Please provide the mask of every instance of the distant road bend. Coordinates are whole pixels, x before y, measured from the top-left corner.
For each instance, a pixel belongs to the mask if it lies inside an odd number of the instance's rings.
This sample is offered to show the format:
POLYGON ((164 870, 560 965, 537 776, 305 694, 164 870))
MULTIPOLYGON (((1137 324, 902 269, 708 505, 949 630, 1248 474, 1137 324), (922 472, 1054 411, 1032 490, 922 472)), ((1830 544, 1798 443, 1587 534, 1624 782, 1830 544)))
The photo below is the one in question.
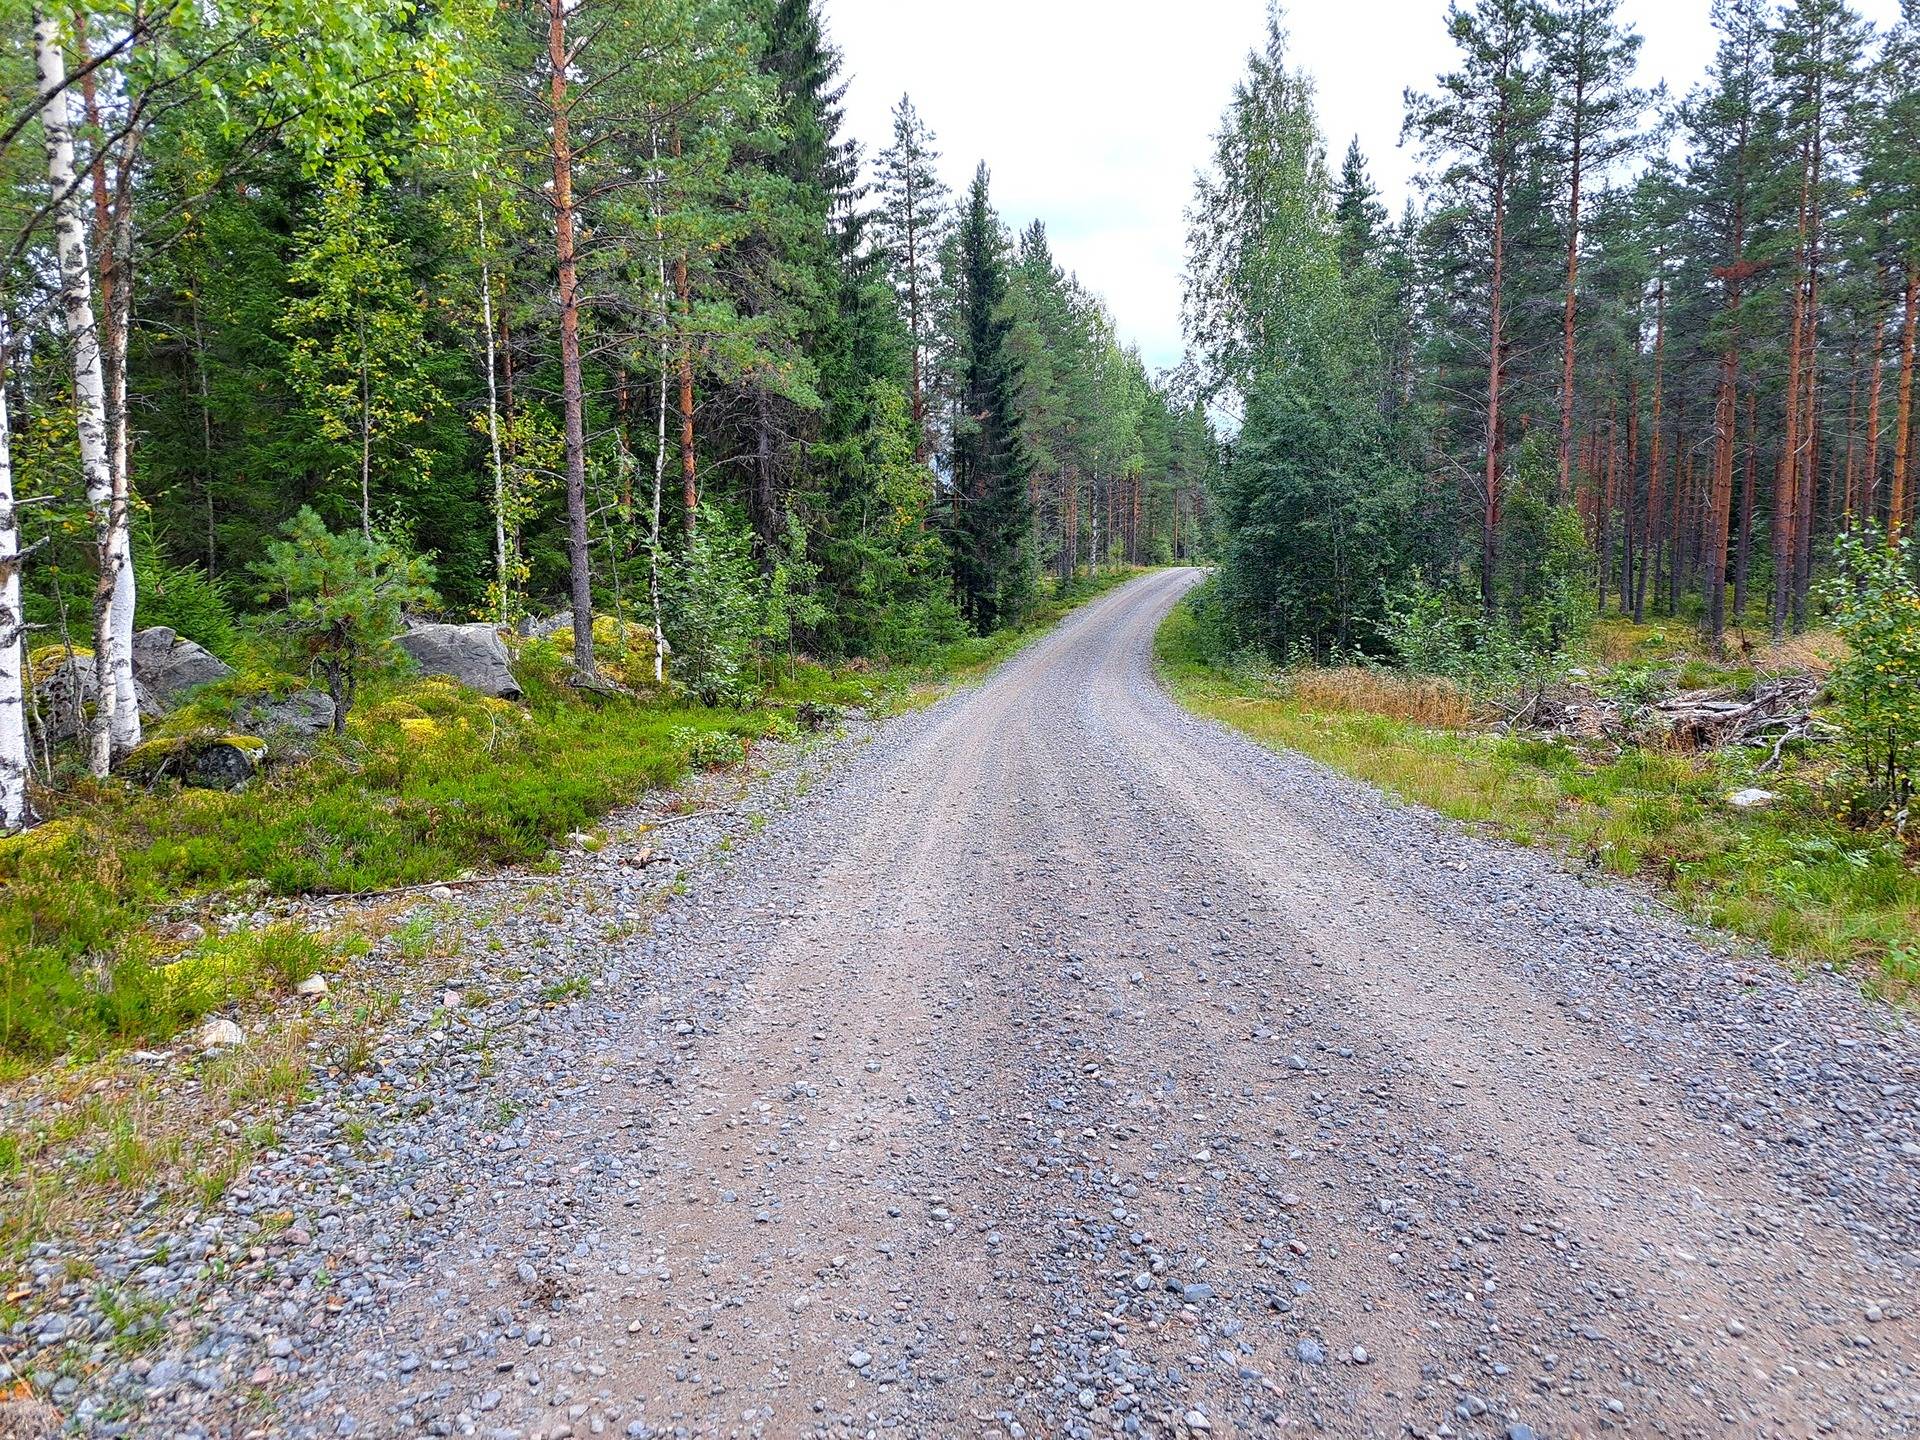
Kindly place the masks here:
POLYGON ((1147 575, 1090 606, 979 685, 887 727, 668 911, 653 935, 597 947, 610 979, 561 1044, 504 1055, 486 1085, 522 1106, 517 1149, 441 1127, 438 1193, 461 1196, 391 1300, 343 1319, 303 1375, 311 1434, 569 1436, 1920 1435, 1914 1266, 1920 1245, 1920 1037, 1834 979, 1792 982, 1770 961, 1715 951, 1643 896, 1585 883, 1548 857, 1477 839, 1292 755, 1275 755, 1177 708, 1151 675, 1151 636, 1195 572, 1147 575))

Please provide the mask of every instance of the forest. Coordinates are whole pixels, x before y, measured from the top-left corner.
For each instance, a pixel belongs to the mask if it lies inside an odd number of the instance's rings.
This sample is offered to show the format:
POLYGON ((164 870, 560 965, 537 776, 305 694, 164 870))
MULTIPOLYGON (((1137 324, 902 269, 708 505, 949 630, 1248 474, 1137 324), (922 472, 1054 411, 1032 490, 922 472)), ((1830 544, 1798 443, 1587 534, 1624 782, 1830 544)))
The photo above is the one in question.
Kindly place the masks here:
POLYGON ((1223 446, 1211 516, 1218 571, 1161 632, 1163 670, 1177 696, 1214 718, 1512 840, 1552 845, 1582 868, 1651 880, 1698 918, 1895 995, 1920 994, 1913 798, 1920 775, 1920 565, 1916 565, 1916 329, 1920 313, 1920 0, 1877 27, 1842 0, 1715 0, 1711 66, 1646 89, 1638 35, 1617 0, 1457 0, 1446 13, 1452 53, 1405 96, 1402 138, 1418 169, 1398 217, 1384 206, 1358 142, 1330 151, 1278 11, 1231 98, 1190 207, 1182 391, 1206 404, 1223 446))
POLYGON ((391 667, 391 633, 420 618, 561 630, 575 687, 649 681, 719 704, 739 701, 772 656, 911 662, 962 636, 1019 623, 1040 594, 1110 565, 1172 560, 1197 544, 1216 450, 1201 408, 1149 374, 1100 301, 1057 264, 1039 221, 1013 236, 994 210, 986 161, 960 196, 941 184, 934 131, 903 96, 890 146, 869 156, 842 135, 840 59, 814 0, 560 0, 493 7, 448 0, 91 1, 58 11, 7 3, 0 25, 0 621, 0 832, 27 824, 79 775, 108 776, 148 739, 133 637, 161 625, 241 668, 326 679, 340 724, 361 681, 391 667), (48 717, 68 695, 71 744, 48 717))
POLYGON ((1416 197, 1394 218, 1381 203, 1356 140, 1334 168, 1315 120, 1311 79, 1290 65, 1280 16, 1233 98, 1189 216, 1188 384, 1231 436, 1219 505, 1222 575, 1212 612, 1224 646, 1313 661, 1366 654, 1485 662, 1553 651, 1592 613, 1682 619, 1717 653, 1806 631, 1845 534, 1905 535, 1915 512, 1914 365, 1920 290, 1920 4, 1904 0, 1898 25, 1878 34, 1842 0, 1715 0, 1718 51, 1709 72, 1648 91, 1634 79, 1640 43, 1615 0, 1457 0, 1448 13, 1455 58, 1428 88, 1406 94, 1403 141, 1421 160, 1416 197))

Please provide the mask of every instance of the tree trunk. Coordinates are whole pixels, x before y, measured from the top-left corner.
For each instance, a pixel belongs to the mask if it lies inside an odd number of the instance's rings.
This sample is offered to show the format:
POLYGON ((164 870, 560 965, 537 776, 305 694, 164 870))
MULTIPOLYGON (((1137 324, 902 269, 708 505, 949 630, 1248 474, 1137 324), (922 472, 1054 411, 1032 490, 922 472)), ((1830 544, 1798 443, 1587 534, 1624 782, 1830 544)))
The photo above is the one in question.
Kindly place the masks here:
POLYGON ((1920 256, 1909 257, 1904 301, 1901 368, 1896 400, 1896 428, 1889 512, 1889 535, 1897 536, 1903 531, 1909 492, 1914 480, 1913 386, 1916 354, 1916 319, 1920 309, 1920 256))
MULTIPOLYGON (((121 140, 121 156, 116 168, 117 208, 109 196, 104 152, 97 147, 89 166, 95 225, 94 254, 100 286, 100 305, 105 321, 99 336, 106 397, 110 471, 113 478, 113 546, 126 557, 116 568, 111 606, 112 656, 118 671, 108 723, 114 755, 123 755, 141 742, 141 727, 131 661, 136 601, 131 555, 130 458, 127 349, 131 306, 131 172, 138 141, 138 130, 130 130, 121 140)), ((95 136, 104 136, 88 45, 85 13, 74 10, 75 40, 83 72, 79 81, 85 120, 95 136)))
POLYGON ((25 651, 21 577, 22 557, 13 489, 9 419, 6 388, 8 335, 0 328, 0 836, 20 830, 31 821, 28 797, 30 765, 26 711, 25 651))
POLYGON ((1574 131, 1571 157, 1570 190, 1562 344, 1563 350, 1559 426, 1559 499, 1564 503, 1570 492, 1571 463, 1574 405, 1575 343, 1582 173, 1582 134, 1581 117, 1584 113, 1583 79, 1577 83, 1573 99, 1574 131))
POLYGON ((586 451, 578 289, 572 187, 572 157, 568 129, 568 72, 574 57, 569 54, 566 39, 566 0, 548 0, 551 134, 554 181, 553 205, 559 296, 568 534, 575 669, 587 679, 597 675, 593 646, 591 564, 586 501, 586 451))
POLYGON ((1707 605, 1707 639, 1716 656, 1723 654, 1726 607, 1727 560, 1734 460, 1737 441, 1737 396, 1739 352, 1731 343, 1722 355, 1719 391, 1715 408, 1715 446, 1705 534, 1705 577, 1707 605))
POLYGON ((1734 584, 1735 588, 1733 607, 1735 624, 1743 625, 1748 601, 1752 537, 1752 522, 1756 498, 1757 441, 1757 392, 1750 391, 1748 398, 1747 439, 1734 584))
MULTIPOLYGON (((690 284, 686 251, 682 245, 675 257, 675 290, 681 326, 678 350, 678 371, 684 536, 690 545, 696 531, 699 496, 695 448, 694 383, 692 356, 692 322, 690 284)), ((672 152, 677 159, 682 153, 682 139, 677 127, 672 134, 672 152)))
POLYGON ((496 576, 499 593, 496 620, 504 626, 511 618, 512 577, 507 547, 507 500, 499 422, 498 388, 496 375, 497 355, 491 300, 491 274, 483 200, 475 199, 481 257, 481 291, 487 386, 487 429, 490 449, 493 485, 496 576))
POLYGON ((87 250, 85 204, 78 187, 65 62, 53 21, 36 14, 33 33, 40 92, 46 99, 42 114, 51 192, 61 198, 56 210, 55 237, 63 318, 71 353, 78 446, 86 498, 95 538, 96 582, 92 606, 96 683, 96 712, 90 736, 89 763, 94 776, 106 777, 114 759, 112 723, 122 667, 115 663, 112 607, 117 571, 127 556, 116 542, 115 489, 109 450, 107 403, 99 336, 92 300, 92 279, 87 250))
POLYGON ((1663 455, 1664 345, 1665 289, 1663 276, 1656 291, 1656 322, 1648 494, 1642 550, 1642 567, 1635 588, 1633 615, 1635 623, 1643 623, 1645 614, 1645 601, 1650 571, 1656 601, 1659 589, 1658 565, 1661 551, 1659 529, 1662 513, 1661 490, 1663 455))
POLYGON ((649 547, 649 594, 654 652, 654 678, 656 686, 664 684, 665 645, 661 582, 662 507, 667 443, 667 420, 672 351, 664 217, 664 196, 659 192, 664 182, 659 166, 659 135, 656 127, 651 135, 656 187, 651 197, 656 241, 656 322, 658 334, 658 378, 656 443, 650 508, 649 547))
POLYGON ((1805 260, 1811 178, 1804 161, 1792 313, 1790 327, 1783 450, 1777 472, 1772 530, 1772 546, 1774 570, 1770 616, 1771 637, 1776 645, 1784 640, 1792 598, 1795 545, 1798 533, 1795 512, 1798 493, 1802 375, 1802 351, 1805 309, 1805 260))
POLYGON ((1864 471, 1861 477, 1860 521, 1872 522, 1878 516, 1880 495, 1880 472, 1879 467, 1885 318, 1881 307, 1884 301, 1886 274, 1883 266, 1877 277, 1870 349, 1864 471))
POLYGON ((1480 573, 1482 612, 1489 620, 1494 615, 1497 532, 1500 513, 1500 413, 1504 333, 1504 174, 1493 187, 1491 297, 1489 323, 1489 378, 1486 409, 1486 457, 1480 573))
POLYGON ((1804 454, 1800 465, 1795 513, 1797 525, 1794 539, 1793 564, 1792 622, 1795 633, 1805 633, 1811 577, 1811 555, 1817 496, 1818 419, 1818 248, 1810 256, 1807 292, 1807 316, 1805 325, 1801 435, 1804 454))
POLYGON ((1598 567, 1599 579, 1596 604, 1597 613, 1605 614, 1607 591, 1612 568, 1613 511, 1616 504, 1621 453, 1616 412, 1609 415, 1604 469, 1596 506, 1598 567))
MULTIPOLYGON (((1636 496, 1639 455, 1639 397, 1637 373, 1633 373, 1629 380, 1628 390, 1627 453, 1621 495, 1621 523, 1622 557, 1619 573, 1619 612, 1624 615, 1630 612, 1635 559, 1634 528, 1634 503, 1636 496)), ((1636 342, 1634 358, 1636 372, 1639 356, 1636 342)))

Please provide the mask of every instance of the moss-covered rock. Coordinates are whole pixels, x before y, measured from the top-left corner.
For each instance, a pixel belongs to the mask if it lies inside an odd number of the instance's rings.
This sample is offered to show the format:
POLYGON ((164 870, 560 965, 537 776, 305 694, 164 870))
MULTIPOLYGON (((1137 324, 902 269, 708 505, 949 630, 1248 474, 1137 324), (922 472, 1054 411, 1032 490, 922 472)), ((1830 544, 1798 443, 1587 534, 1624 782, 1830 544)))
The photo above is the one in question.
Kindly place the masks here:
POLYGON ((171 777, 186 785, 228 790, 247 783, 258 771, 268 751, 265 742, 253 735, 235 734, 164 736, 147 741, 130 753, 122 766, 125 775, 150 783, 171 777))

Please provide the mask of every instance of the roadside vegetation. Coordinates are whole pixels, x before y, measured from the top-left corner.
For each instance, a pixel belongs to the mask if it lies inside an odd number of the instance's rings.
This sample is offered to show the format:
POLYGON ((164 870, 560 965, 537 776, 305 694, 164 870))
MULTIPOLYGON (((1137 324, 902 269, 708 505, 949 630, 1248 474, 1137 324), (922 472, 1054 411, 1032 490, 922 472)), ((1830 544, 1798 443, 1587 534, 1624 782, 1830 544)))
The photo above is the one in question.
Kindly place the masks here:
MULTIPOLYGON (((1205 592, 1177 607, 1156 640, 1161 671, 1181 702, 1270 746, 1291 749, 1427 808, 1514 842, 1556 848, 1574 865, 1646 882, 1668 893, 1689 916, 1759 941, 1793 963, 1843 968, 1871 989, 1895 998, 1920 999, 1920 882, 1911 830, 1896 829, 1867 797, 1844 742, 1789 743, 1774 764, 1772 739, 1698 749, 1674 735, 1660 706, 1683 694, 1721 696, 1730 705, 1780 677, 1807 677, 1829 693, 1850 652, 1837 634, 1821 631, 1733 662, 1713 659, 1689 625, 1605 621, 1521 685, 1493 685, 1360 659, 1346 665, 1283 667, 1247 652, 1223 657, 1209 632, 1205 592)), ((1846 707, 1831 700, 1820 708, 1839 735, 1846 707)))
MULTIPOLYGON (((26 1060, 132 1042, 158 1042, 212 1011, 286 992, 334 959, 341 943, 282 922, 220 930, 216 916, 248 913, 268 897, 368 894, 532 861, 646 789, 672 784, 690 770, 740 763, 764 737, 789 738, 853 708, 887 714, 982 673, 1081 603, 1135 572, 1118 567, 1064 586, 1047 581, 1019 624, 942 643, 914 660, 825 664, 796 655, 761 662, 742 644, 736 703, 705 704, 677 685, 651 689, 645 629, 633 626, 629 656, 610 643, 601 668, 636 681, 632 689, 584 690, 568 682, 568 637, 514 642, 513 668, 523 699, 493 699, 446 678, 399 674, 390 663, 365 684, 340 733, 271 744, 256 777, 233 789, 204 788, 164 775, 149 781, 75 778, 52 793, 49 820, 0 846, 0 1055, 26 1060)), ((235 712, 289 676, 246 671, 199 692, 147 742, 223 734, 235 712)))

